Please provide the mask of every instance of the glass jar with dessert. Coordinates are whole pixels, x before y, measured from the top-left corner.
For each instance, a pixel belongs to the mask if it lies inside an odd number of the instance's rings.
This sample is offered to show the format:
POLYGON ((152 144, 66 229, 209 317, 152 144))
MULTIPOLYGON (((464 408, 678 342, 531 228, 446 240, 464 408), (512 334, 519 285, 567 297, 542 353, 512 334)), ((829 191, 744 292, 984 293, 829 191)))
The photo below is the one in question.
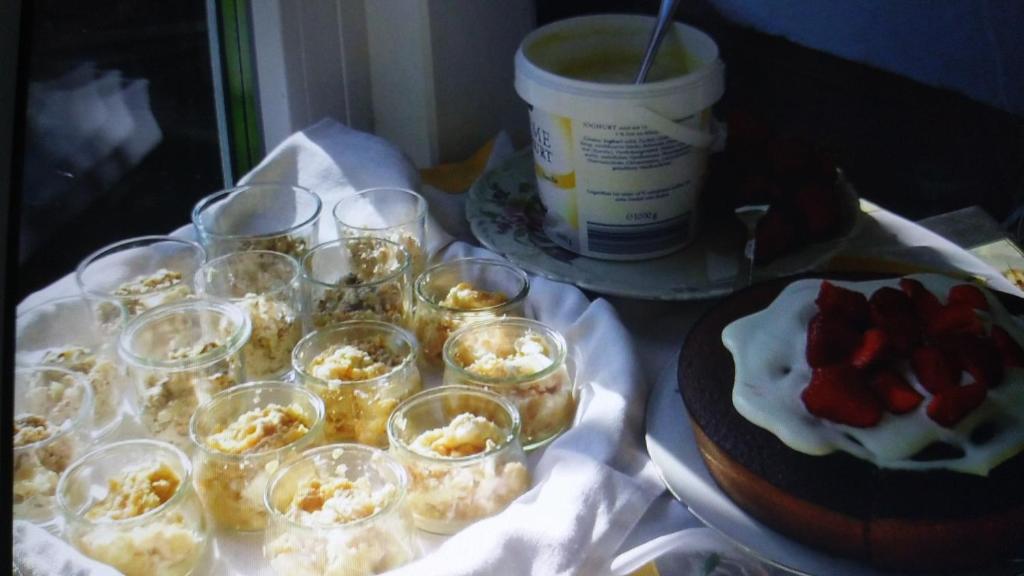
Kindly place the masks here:
POLYGON ((204 296, 226 300, 247 312, 252 328, 250 340, 242 350, 247 377, 253 380, 283 377, 291 370, 291 352, 303 334, 298 261, 285 254, 268 251, 249 251, 229 254, 213 259, 202 266, 196 275, 195 282, 197 293, 204 296))
POLYGON ((435 265, 417 278, 414 291, 416 300, 414 319, 415 332, 421 346, 423 357, 433 364, 441 364, 444 344, 453 331, 472 322, 498 317, 521 317, 525 315, 525 304, 529 289, 529 277, 519 268, 498 260, 478 258, 460 258, 435 265))
POLYGON ((61 478, 57 490, 59 506, 67 526, 66 537, 84 555, 114 567, 126 576, 184 576, 193 572, 203 558, 208 536, 202 508, 191 486, 191 468, 187 455, 170 444, 151 440, 129 440, 108 445, 91 452, 72 464, 61 478))
POLYGON ((263 529, 267 523, 263 497, 269 477, 281 466, 289 462, 305 449, 318 445, 323 439, 324 404, 319 397, 302 388, 281 382, 255 382, 239 386, 218 394, 197 409, 191 420, 190 434, 194 447, 195 487, 207 513, 219 527, 231 530, 250 531, 263 529))
POLYGON ((426 247, 427 204, 424 198, 411 190, 400 188, 371 188, 346 196, 335 205, 333 212, 339 238, 374 237, 387 239, 404 247, 412 260, 412 272, 414 277, 423 272, 427 260, 426 247))
POLYGON ((571 425, 576 409, 575 387, 567 366, 567 346, 563 337, 554 329, 538 321, 519 318, 498 318, 468 325, 453 333, 444 346, 444 383, 465 385, 484 388, 505 396, 515 404, 522 420, 522 441, 527 450, 543 445, 571 425))
POLYGON ((92 431, 93 395, 90 386, 80 373, 54 366, 36 366, 17 368, 14 376, 13 466, 12 508, 14 518, 28 520, 53 530, 57 530, 55 498, 59 478, 75 458, 82 454, 89 444, 92 431))
POLYGON ((299 382, 322 399, 326 407, 325 435, 328 442, 351 441, 385 448, 388 442, 386 424, 391 413, 400 402, 421 389, 421 377, 416 361, 418 351, 415 339, 410 333, 394 325, 375 321, 350 321, 328 329, 313 332, 301 340, 293 352, 293 366, 299 382))
POLYGON ((442 386, 416 394, 398 406, 387 423, 391 454, 405 466, 411 481, 407 501, 417 527, 428 532, 451 534, 480 519, 499 513, 511 502, 530 488, 530 476, 519 437, 520 425, 518 410, 507 398, 486 390, 462 386, 442 386))
POLYGON ((264 554, 276 573, 285 576, 363 576, 383 573, 407 563, 418 555, 410 512, 404 502, 409 484, 408 477, 402 466, 384 451, 365 446, 350 444, 334 444, 306 451, 301 458, 279 470, 272 478, 265 494, 269 520, 265 536, 264 554))
POLYGON ((358 237, 329 242, 318 245, 301 260, 303 303, 308 328, 320 329, 351 320, 377 320, 403 326, 408 326, 412 308, 412 277, 409 253, 403 247, 389 240, 367 237, 358 237))
POLYGON ((125 309, 117 300, 85 297, 81 295, 48 300, 21 312, 16 318, 15 360, 20 365, 42 365, 60 367, 79 373, 85 378, 93 393, 93 413, 92 424, 97 440, 115 434, 127 411, 126 398, 129 386, 126 372, 116 353, 116 340, 126 321, 127 314, 125 309))
POLYGON ((201 242, 212 257, 243 251, 262 250, 283 253, 298 259, 317 243, 318 235, 318 224, 323 202, 317 194, 303 187, 280 183, 250 183, 211 194, 198 202, 192 212, 192 220, 201 242))
POLYGON ((240 308, 227 302, 204 300, 192 300, 163 306, 148 311, 129 322, 119 338, 118 351, 127 366, 139 398, 139 416, 142 422, 155 437, 172 443, 185 450, 190 450, 189 422, 197 407, 218 393, 245 381, 244 360, 241 351, 248 341, 251 331, 249 316, 240 308))
POLYGON ((199 244, 186 239, 168 236, 144 236, 121 241, 104 247, 88 256, 80 263, 76 271, 76 281, 85 297, 97 299, 98 312, 102 317, 105 313, 103 308, 105 300, 114 299, 121 303, 131 318, 154 307, 183 300, 192 296, 193 275, 206 260, 207 253, 199 244))

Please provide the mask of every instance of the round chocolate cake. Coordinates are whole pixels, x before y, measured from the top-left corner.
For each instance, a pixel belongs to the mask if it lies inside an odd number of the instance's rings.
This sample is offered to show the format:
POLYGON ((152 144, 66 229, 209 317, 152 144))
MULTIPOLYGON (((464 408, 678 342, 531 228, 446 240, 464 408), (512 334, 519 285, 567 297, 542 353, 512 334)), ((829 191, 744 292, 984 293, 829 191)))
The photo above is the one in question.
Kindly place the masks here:
MULTIPOLYGON (((730 296, 706 313, 688 335, 680 357, 679 384, 704 461, 720 487, 742 508, 771 527, 798 540, 836 554, 857 558, 879 568, 906 571, 956 570, 984 566, 1024 553, 1024 453, 1018 451, 982 475, 938 468, 922 469, 888 468, 838 449, 818 456, 792 449, 774 433, 751 422, 737 411, 733 401, 735 367, 733 355, 723 342, 723 330, 736 320, 758 312, 772 304, 793 278, 753 286, 730 296)), ((934 441, 914 456, 914 460, 957 458, 950 446, 934 441)), ((977 426, 968 441, 982 445, 1000 431, 992 426, 977 426)), ((998 300, 1013 314, 1024 312, 1024 302, 1001 294, 998 300)), ((1024 425, 1024 414, 1019 414, 1018 425, 1024 425)), ((1016 380, 1002 386, 1022 386, 1016 380)))

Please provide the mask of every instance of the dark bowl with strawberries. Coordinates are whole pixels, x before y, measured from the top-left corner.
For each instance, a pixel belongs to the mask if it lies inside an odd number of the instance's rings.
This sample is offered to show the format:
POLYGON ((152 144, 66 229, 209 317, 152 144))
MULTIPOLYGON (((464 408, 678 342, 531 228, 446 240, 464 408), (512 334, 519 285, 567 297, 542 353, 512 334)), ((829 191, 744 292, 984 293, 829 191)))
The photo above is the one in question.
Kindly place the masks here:
MULTIPOLYGON (((768 209, 757 224, 755 261, 760 266, 764 266, 811 247, 831 242, 849 236, 858 222, 860 214, 859 199, 830 154, 800 139, 777 133, 765 123, 735 110, 728 118, 728 138, 724 151, 712 157, 706 191, 707 209, 712 219, 728 219, 737 207, 752 205, 767 205, 768 209)), ((736 235, 745 237, 746 231, 737 222, 736 235)))
MULTIPOLYGON (((1017 451, 983 475, 940 469, 915 470, 884 467, 842 451, 816 456, 793 450, 770 431, 748 421, 733 405, 734 360, 722 341, 723 329, 734 321, 768 308, 788 285, 807 276, 762 283, 730 295, 707 312, 688 335, 680 356, 679 385, 703 458, 716 482, 740 507, 779 532, 835 554, 857 558, 873 566, 905 572, 942 571, 985 566, 1024 553, 1024 452, 1017 451)), ((938 297, 914 279, 895 279, 869 294, 853 293, 832 282, 885 279, 868 274, 832 277, 822 282, 806 332, 806 360, 812 375, 797 400, 806 411, 799 417, 826 420, 842 429, 871 428, 881 420, 910 416, 930 419, 932 426, 953 431, 991 394, 1006 395, 1009 386, 1024 386, 1019 376, 1024 357, 1019 342, 989 318, 985 294, 969 283, 959 283, 938 297)), ((958 443, 938 441, 930 443, 912 457, 923 462, 960 458, 958 443)), ((1007 432, 1005 420, 980 424, 969 431, 969 442, 982 445, 1007 432)), ((1010 314, 1024 313, 1024 302, 1015 297, 988 291, 1010 314)), ((1024 414, 1019 415, 1015 426, 1024 426, 1024 414)))

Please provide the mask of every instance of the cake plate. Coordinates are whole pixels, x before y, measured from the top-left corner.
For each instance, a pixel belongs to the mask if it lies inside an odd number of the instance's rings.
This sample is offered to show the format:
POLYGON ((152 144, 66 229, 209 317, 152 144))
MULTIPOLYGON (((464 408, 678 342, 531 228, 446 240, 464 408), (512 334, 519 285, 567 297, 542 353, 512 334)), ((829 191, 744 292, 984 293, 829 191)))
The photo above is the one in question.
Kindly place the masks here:
MULTIPOLYGON (((758 559, 791 574, 815 576, 893 576, 897 573, 880 571, 857 561, 837 557, 804 545, 769 528, 742 510, 720 490, 708 471, 698 450, 689 419, 676 383, 675 363, 671 363, 671 374, 666 373, 652 391, 647 403, 645 440, 649 453, 669 491, 689 509, 697 518, 758 559)), ((1024 572, 1024 558, 988 570, 957 573, 957 576, 1021 576, 1024 572)))

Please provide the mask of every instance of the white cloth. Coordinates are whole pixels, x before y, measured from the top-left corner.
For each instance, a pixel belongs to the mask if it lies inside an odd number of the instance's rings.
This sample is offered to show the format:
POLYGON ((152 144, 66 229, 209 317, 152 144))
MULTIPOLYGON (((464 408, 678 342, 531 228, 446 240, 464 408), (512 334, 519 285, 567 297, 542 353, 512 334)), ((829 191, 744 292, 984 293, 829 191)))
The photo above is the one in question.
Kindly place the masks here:
MULTIPOLYGON (((611 304, 601 299, 590 302, 577 287, 532 277, 527 314, 553 326, 567 338, 581 399, 574 427, 547 447, 530 455, 534 487, 502 513, 472 526, 447 540, 423 537, 424 549, 434 551, 394 574, 483 574, 507 575, 605 574, 615 552, 664 488, 643 448, 642 429, 647 388, 644 372, 629 335, 611 304)), ((297 183, 318 193, 324 201, 320 230, 321 241, 337 237, 330 210, 337 199, 357 188, 390 185, 417 188, 416 173, 394 148, 378 138, 357 132, 326 120, 284 141, 245 180, 297 183)), ((261 554, 262 539, 257 536, 217 534, 208 564, 198 574, 272 574, 261 554)), ((16 552, 27 565, 48 566, 48 558, 70 558, 61 566, 75 566, 70 572, 54 564, 54 574, 105 575, 111 571, 97 571, 92 563, 76 563, 66 551, 55 551, 54 542, 28 536, 15 542, 16 552)), ((71 275, 23 301, 25 305, 77 291, 71 275)), ((459 242, 444 250, 441 259, 469 255, 497 257, 491 253, 459 242)), ((435 224, 427 246, 435 251, 451 239, 435 224)), ((174 234, 195 238, 191 225, 178 229, 174 234)), ((425 373, 427 384, 439 383, 440 373, 425 373)))
POLYGON ((13 562, 21 576, 116 576, 122 573, 106 565, 89 559, 44 529, 26 521, 17 520, 13 524, 13 562))

